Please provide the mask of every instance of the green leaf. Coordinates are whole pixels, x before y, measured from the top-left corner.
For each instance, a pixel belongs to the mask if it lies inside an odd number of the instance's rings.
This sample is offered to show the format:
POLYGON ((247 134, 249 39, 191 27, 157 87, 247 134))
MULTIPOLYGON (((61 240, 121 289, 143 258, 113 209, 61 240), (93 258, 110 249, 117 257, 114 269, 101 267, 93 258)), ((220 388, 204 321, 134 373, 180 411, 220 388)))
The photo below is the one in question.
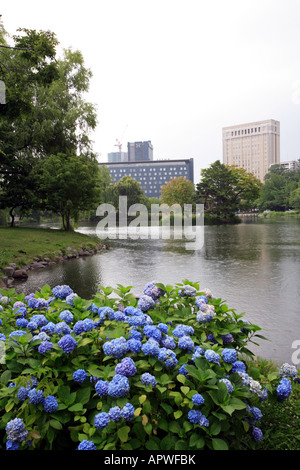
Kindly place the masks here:
POLYGON ((223 440, 218 438, 214 438, 213 440, 212 438, 212 445, 214 450, 228 450, 228 446, 226 442, 223 440))
POLYGON ((119 428, 117 433, 119 438, 123 443, 128 441, 128 435, 130 431, 130 427, 129 426, 125 426, 121 428, 119 428))

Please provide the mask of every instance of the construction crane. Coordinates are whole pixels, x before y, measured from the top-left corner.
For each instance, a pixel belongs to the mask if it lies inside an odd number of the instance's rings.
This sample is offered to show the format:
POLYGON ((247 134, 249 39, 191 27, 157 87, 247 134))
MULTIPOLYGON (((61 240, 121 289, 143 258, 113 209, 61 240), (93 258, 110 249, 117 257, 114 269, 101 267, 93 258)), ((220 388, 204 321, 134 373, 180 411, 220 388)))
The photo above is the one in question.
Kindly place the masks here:
POLYGON ((121 151, 122 153, 122 145, 121 141, 122 141, 124 134, 128 126, 128 124, 127 124, 122 134, 122 137, 120 139, 116 139, 116 144, 114 146, 118 147, 120 153, 121 151))

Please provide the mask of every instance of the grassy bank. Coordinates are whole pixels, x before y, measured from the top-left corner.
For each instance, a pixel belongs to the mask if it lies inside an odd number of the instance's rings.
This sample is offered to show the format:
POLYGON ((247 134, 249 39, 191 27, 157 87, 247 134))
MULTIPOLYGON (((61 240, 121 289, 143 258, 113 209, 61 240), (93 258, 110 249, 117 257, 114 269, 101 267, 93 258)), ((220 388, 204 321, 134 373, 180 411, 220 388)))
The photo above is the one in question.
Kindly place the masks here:
POLYGON ((268 218, 273 219, 271 218, 286 217, 294 217, 299 218, 300 216, 300 212, 296 211, 272 211, 268 212, 264 212, 258 215, 261 217, 268 218))
POLYGON ((62 253, 65 254, 67 246, 77 250, 84 249, 93 249, 99 246, 100 241, 97 237, 93 237, 75 232, 66 232, 59 230, 35 228, 24 228, 16 227, 14 228, 0 227, 0 271, 10 263, 15 263, 20 268, 33 262, 35 257, 46 257, 53 259, 62 253))

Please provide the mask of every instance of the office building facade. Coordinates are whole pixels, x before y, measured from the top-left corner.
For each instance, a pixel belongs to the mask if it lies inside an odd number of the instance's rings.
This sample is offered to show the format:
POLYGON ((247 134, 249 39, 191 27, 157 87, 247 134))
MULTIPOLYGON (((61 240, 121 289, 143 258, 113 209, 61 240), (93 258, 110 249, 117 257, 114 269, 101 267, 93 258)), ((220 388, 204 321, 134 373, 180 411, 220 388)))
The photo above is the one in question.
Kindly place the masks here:
POLYGON ((161 187, 174 178, 181 176, 189 180, 194 183, 194 170, 193 159, 171 160, 159 160, 132 162, 122 162, 100 163, 100 165, 105 165, 109 170, 114 184, 117 182, 124 176, 129 176, 141 183, 141 188, 147 197, 153 197, 160 198, 161 194, 161 187))
POLYGON ((136 142, 130 143, 129 141, 127 145, 128 153, 128 161, 132 162, 141 161, 146 161, 153 160, 153 146, 150 141, 138 141, 140 142, 136 142))
POLYGON ((268 120, 260 121, 227 127, 222 128, 223 142, 223 163, 226 165, 235 165, 239 167, 244 168, 247 172, 252 173, 262 182, 264 182, 264 176, 268 171, 270 166, 280 162, 280 122, 272 119, 268 120))

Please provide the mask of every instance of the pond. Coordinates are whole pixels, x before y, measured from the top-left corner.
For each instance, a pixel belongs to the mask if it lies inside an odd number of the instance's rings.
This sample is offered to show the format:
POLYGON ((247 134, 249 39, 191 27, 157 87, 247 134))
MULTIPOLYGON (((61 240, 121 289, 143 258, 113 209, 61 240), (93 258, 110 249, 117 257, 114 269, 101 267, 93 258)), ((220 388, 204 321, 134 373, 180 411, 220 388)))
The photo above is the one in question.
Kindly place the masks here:
MULTIPOLYGON (((174 239, 125 239, 109 240, 110 249, 93 256, 72 260, 47 268, 42 271, 31 271, 28 280, 17 285, 17 290, 28 293, 45 284, 52 286, 63 284, 69 284, 77 294, 86 299, 92 298, 100 285, 114 287, 119 283, 125 286, 133 286, 132 291, 138 295, 142 293, 146 283, 154 280, 158 282, 174 284, 186 279, 199 282, 202 288, 209 288, 215 297, 224 299, 227 305, 239 313, 246 312, 245 318, 263 328, 262 334, 270 341, 259 340, 259 347, 251 346, 252 351, 261 357, 272 359, 279 363, 286 362, 292 363, 292 356, 295 351, 295 343, 300 350, 300 219, 283 219, 270 220, 254 217, 247 217, 241 224, 229 226, 204 226, 204 247, 197 251, 186 249, 184 240, 174 239)), ((78 231, 88 234, 95 234, 95 226, 81 226, 78 231)))

